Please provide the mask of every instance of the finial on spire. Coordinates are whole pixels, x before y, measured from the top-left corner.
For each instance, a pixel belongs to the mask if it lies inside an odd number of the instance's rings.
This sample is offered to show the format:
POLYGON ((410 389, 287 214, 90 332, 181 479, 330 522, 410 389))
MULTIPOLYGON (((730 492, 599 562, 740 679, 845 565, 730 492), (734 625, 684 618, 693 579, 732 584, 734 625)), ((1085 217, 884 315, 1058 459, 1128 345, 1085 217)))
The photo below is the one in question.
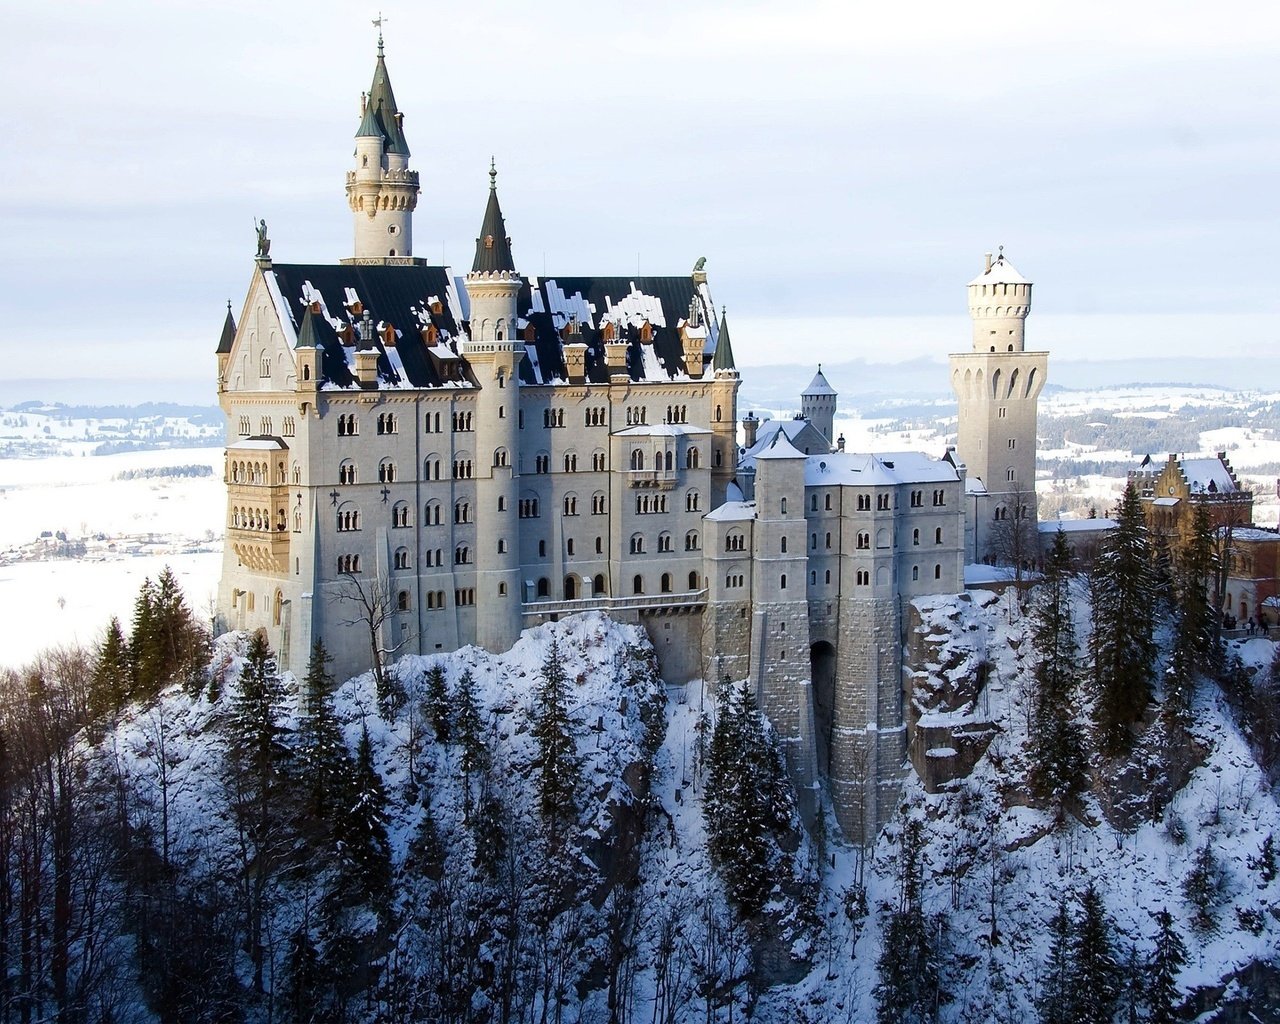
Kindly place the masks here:
POLYGON ((1003 261, 1003 244, 998 247, 998 259, 1003 261))
POLYGON ((228 313, 231 313, 232 309, 232 303, 230 299, 228 299, 227 302, 227 307, 228 313))
POLYGON ((491 154, 491 164, 489 174, 491 186, 491 190, 496 190, 496 163, 495 159, 491 154))
POLYGON ((377 56, 380 58, 384 57, 384 47, 382 29, 382 25, 385 17, 379 12, 378 17, 371 22, 378 29, 377 56))

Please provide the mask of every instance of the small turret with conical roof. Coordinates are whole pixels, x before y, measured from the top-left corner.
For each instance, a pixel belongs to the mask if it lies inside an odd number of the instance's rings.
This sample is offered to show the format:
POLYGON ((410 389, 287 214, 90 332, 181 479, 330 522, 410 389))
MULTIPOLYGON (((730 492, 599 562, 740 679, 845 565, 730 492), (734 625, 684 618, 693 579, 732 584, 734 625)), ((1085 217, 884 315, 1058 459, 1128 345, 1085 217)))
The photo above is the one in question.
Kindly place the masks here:
POLYGON ((722 371, 730 371, 736 373, 736 367, 727 322, 727 312, 722 306, 722 316, 718 332, 716 348, 713 359, 713 370, 718 373, 722 371))
POLYGON ((403 114, 397 107, 386 64, 380 25, 374 77, 368 92, 362 96, 361 119, 356 134, 355 169, 347 172, 346 192, 355 223, 355 254, 347 263, 399 263, 412 261, 412 217, 419 191, 418 173, 408 168, 410 152, 403 128, 403 114))
POLYGON ((472 273, 513 273, 515 269, 510 243, 496 190, 496 165, 491 158, 490 177, 490 190, 480 234, 476 241, 476 251, 472 269, 472 273))
POLYGON ((727 313, 723 307, 712 364, 713 371, 711 389, 713 405, 712 427, 712 507, 726 500, 728 484, 733 480, 737 467, 737 394, 741 381, 734 359, 727 321, 727 313))
POLYGON ((826 379, 819 364, 817 372, 810 384, 801 395, 801 413, 806 420, 822 433, 830 448, 834 439, 834 417, 837 406, 837 394, 826 379))
POLYGON ((216 350, 219 382, 219 390, 224 386, 226 369, 235 338, 236 332, 236 324, 232 314, 231 303, 228 299, 226 315, 216 350))

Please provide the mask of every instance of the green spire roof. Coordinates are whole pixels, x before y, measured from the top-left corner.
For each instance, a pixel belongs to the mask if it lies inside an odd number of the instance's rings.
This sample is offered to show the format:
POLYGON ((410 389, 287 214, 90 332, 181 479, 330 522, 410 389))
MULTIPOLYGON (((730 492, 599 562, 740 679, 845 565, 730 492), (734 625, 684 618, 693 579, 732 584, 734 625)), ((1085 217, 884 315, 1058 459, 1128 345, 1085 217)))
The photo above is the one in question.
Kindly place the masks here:
POLYGON ((480 235, 476 241, 476 252, 471 272, 515 272, 515 267, 502 213, 496 192, 496 169, 491 160, 490 176, 491 186, 480 235))
POLYGON ((722 318, 720 324, 717 343, 712 365, 713 371, 728 370, 736 370, 727 323, 727 314, 722 306, 722 318))
POLYGON ((236 325, 232 314, 230 301, 228 299, 226 316, 217 348, 215 354, 226 354, 230 353, 234 340, 236 331, 236 325))
POLYGON ((365 113, 356 137, 381 134, 384 139, 385 152, 410 156, 410 151, 400 123, 400 117, 390 82, 382 47, 380 42, 373 80, 368 94, 365 113))
POLYGON ((307 304, 298 332, 295 349, 314 349, 320 347, 311 306, 307 304))

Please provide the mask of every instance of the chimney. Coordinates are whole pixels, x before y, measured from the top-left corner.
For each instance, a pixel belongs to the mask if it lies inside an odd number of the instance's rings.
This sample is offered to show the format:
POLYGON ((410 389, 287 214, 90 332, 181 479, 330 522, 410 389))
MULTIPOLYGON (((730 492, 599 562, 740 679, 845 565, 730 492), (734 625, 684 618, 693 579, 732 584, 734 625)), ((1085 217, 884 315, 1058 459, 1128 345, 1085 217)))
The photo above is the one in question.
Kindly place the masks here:
POLYGON ((842 433, 837 440, 837 452, 845 452, 846 440, 842 433))
POLYGON ((564 344, 563 349, 567 377, 571 384, 585 384, 585 363, 587 351, 587 346, 580 342, 564 344))
POLYGON ((627 361, 627 356, 629 345, 628 341, 606 341, 605 346, 606 366, 610 376, 628 376, 627 361))
POLYGON ((688 376, 693 379, 700 379, 704 373, 704 355, 705 341, 704 332, 700 330, 691 333, 687 328, 681 328, 681 335, 684 366, 688 376))
POLYGON ((756 444, 759 421, 752 410, 743 420, 743 425, 745 437, 745 447, 749 449, 756 444))
POLYGON ((993 254, 988 251, 985 255, 985 273, 990 273, 993 265, 993 254))

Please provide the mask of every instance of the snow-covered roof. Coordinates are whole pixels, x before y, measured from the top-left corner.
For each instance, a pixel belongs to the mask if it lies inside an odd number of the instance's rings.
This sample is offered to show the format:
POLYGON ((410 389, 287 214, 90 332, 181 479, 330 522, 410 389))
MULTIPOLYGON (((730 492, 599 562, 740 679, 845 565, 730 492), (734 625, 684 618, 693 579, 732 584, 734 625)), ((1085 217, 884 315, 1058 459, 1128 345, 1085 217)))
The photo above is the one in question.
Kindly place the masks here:
MULTIPOLYGON (((1269 530, 1252 527, 1233 527, 1231 531, 1231 537, 1233 542, 1237 541, 1253 543, 1280 542, 1280 534, 1269 530)), ((1228 527, 1219 527, 1219 535, 1224 535, 1228 527)))
POLYGON ((1237 492, 1239 488, 1233 480, 1229 471, 1220 458, 1215 457, 1185 458, 1179 464, 1192 492, 1214 491, 1219 493, 1237 492))
POLYGON ((993 262, 991 268, 969 282, 970 286, 976 285, 1001 283, 1020 284, 1026 284, 1031 283, 1017 271, 1002 253, 993 262))
POLYGON ((1178 505, 1181 499, 1174 497, 1161 497, 1153 500, 1153 505, 1161 507, 1170 507, 1178 505))
POLYGON ((993 566, 980 563, 964 565, 964 585, 969 586, 984 584, 1013 582, 1018 577, 1015 568, 1008 566, 993 566))
POLYGON ((966 495, 984 495, 988 494, 988 490, 985 484, 980 477, 972 476, 967 476, 965 483, 965 491, 966 495))
POLYGON ((812 396, 833 395, 837 393, 831 386, 823 374, 819 365, 817 373, 806 389, 802 392, 802 396, 812 396))
POLYGON ((1109 518, 1087 518, 1068 520, 1059 519, 1042 522, 1038 524, 1038 531, 1042 534, 1050 535, 1056 533, 1059 529, 1066 534, 1075 534, 1110 531, 1118 525, 1116 520, 1109 518))
POLYGON ((800 459, 810 458, 792 444, 785 431, 780 430, 774 433, 769 443, 755 452, 754 459, 759 460, 800 459))
POLYGON ((880 486, 919 483, 955 482, 958 478, 957 470, 949 462, 918 452, 903 452, 868 454, 836 452, 822 455, 809 456, 806 465, 806 486, 880 486))
POLYGON ((755 519, 756 502, 736 501, 727 501, 707 514, 704 518, 713 521, 741 521, 755 519))

